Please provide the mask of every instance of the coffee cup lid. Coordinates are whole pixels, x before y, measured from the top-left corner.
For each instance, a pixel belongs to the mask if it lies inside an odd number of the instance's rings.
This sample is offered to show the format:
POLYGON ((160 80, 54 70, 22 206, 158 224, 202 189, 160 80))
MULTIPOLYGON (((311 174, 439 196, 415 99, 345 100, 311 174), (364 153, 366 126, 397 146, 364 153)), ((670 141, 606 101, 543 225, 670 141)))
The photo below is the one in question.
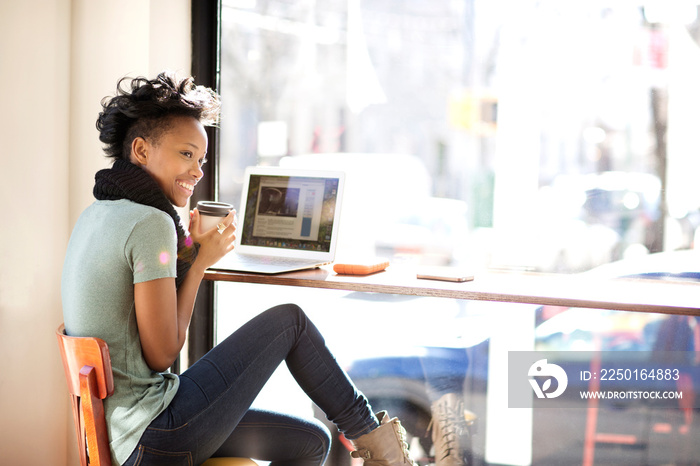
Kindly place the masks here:
POLYGON ((227 203, 211 201, 198 201, 197 208, 200 213, 204 215, 223 216, 227 215, 233 209, 233 205, 227 203))

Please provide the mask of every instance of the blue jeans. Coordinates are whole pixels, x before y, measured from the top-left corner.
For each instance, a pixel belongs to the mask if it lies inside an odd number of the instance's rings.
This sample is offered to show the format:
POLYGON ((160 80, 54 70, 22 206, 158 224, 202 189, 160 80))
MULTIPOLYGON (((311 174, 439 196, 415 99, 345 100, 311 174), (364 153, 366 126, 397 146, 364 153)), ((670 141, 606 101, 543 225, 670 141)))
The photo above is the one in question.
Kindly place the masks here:
POLYGON ((327 348, 321 334, 298 306, 287 304, 274 307, 255 317, 219 344, 182 374, 178 391, 168 408, 153 421, 141 438, 140 443, 125 464, 130 465, 197 465, 211 457, 222 456, 250 457, 280 465, 320 465, 326 460, 330 446, 330 436, 324 425, 315 419, 304 420, 292 416, 251 409, 251 404, 281 362, 285 361, 291 373, 300 386, 349 439, 355 439, 377 427, 378 423, 366 399, 355 387, 327 348))

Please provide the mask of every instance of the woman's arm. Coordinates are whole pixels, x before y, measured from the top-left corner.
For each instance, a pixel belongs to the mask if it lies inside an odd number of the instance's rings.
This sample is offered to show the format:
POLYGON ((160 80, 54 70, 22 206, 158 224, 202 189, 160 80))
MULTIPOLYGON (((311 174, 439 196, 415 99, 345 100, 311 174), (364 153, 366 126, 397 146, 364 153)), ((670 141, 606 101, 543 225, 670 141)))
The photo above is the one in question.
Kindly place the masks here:
POLYGON ((172 365, 184 345, 186 332, 189 325, 198 289, 203 278, 205 270, 216 262, 228 252, 232 250, 235 237, 234 213, 229 214, 224 221, 228 227, 220 235, 216 229, 202 234, 198 234, 199 214, 195 209, 191 217, 190 230, 194 241, 200 244, 199 252, 195 261, 192 265, 180 287, 176 290, 174 278, 164 278, 134 284, 134 293, 136 316, 143 355, 149 367, 156 371, 165 371, 172 365))

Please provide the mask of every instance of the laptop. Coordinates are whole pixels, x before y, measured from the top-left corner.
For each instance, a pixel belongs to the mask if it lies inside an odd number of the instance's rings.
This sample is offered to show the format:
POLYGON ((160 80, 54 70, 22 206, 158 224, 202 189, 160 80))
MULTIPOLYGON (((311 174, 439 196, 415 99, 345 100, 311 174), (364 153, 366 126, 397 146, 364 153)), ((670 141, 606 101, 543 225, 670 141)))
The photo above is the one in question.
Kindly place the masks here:
POLYGON ((345 179, 344 172, 310 170, 255 166, 246 169, 240 210, 237 211, 238 223, 235 249, 214 265, 212 269, 272 274, 315 268, 334 262, 339 230, 339 222, 345 179))

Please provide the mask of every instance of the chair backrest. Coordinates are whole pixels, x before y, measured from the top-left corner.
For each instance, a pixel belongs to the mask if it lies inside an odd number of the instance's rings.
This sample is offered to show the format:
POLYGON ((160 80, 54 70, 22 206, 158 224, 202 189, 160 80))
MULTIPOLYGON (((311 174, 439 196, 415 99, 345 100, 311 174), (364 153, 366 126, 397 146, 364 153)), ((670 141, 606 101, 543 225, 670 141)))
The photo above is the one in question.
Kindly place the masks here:
POLYGON ((103 405, 103 400, 114 392, 114 387, 111 363, 107 344, 99 338, 87 337, 73 337, 66 335, 64 325, 60 325, 56 332, 71 399, 81 462, 82 466, 92 465, 97 466, 111 466, 110 450, 103 405))
MULTIPOLYGON (((108 435, 103 405, 103 400, 114 393, 113 375, 108 347, 105 341, 92 337, 73 337, 66 335, 63 323, 56 332, 71 399, 81 462, 81 466, 112 466, 111 460, 108 435)), ((253 460, 246 458, 214 458, 206 461, 202 466, 259 466, 253 460)))

